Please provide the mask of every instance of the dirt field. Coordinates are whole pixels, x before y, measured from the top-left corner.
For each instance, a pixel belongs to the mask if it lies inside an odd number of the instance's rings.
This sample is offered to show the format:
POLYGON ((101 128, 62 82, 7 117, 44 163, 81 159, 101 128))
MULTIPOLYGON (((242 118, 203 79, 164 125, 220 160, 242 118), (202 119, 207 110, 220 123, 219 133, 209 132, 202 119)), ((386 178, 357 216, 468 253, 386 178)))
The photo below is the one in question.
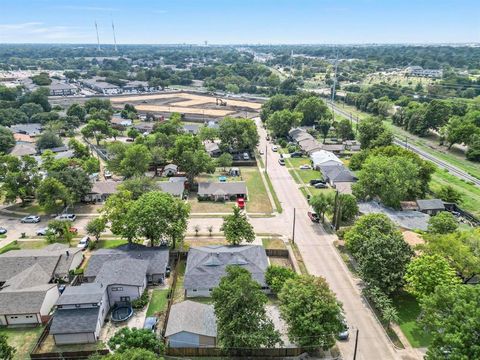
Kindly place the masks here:
POLYGON ((225 116, 233 113, 236 111, 230 110, 231 111, 226 110, 216 109, 206 109, 190 107, 171 106, 161 105, 146 105, 143 104, 135 106, 137 110, 143 111, 156 112, 174 112, 200 115, 204 114, 210 116, 225 116))

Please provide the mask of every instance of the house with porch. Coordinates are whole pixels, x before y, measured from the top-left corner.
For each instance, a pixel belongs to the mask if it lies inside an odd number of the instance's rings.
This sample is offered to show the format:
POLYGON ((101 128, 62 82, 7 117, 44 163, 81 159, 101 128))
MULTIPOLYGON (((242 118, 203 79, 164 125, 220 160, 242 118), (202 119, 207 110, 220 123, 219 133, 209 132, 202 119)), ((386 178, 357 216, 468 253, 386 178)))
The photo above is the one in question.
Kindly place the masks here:
POLYGON ((90 192, 84 196, 83 201, 88 203, 103 202, 111 195, 117 192, 117 188, 120 183, 113 181, 94 181, 90 192))
POLYGON ((241 181, 242 182, 198 182, 198 196, 199 200, 227 201, 231 200, 235 200, 241 198, 247 199, 248 190, 245 182, 241 181))

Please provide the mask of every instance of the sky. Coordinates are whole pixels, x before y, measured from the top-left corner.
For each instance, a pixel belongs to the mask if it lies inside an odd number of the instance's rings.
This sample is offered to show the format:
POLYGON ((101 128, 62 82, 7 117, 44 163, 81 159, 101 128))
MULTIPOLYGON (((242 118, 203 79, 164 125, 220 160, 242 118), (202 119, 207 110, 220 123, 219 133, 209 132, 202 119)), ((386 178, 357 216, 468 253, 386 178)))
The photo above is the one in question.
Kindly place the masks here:
POLYGON ((210 44, 339 44, 394 43, 480 43, 480 0, 134 0, 0 0, 0 43, 96 43, 95 20, 98 24, 100 43, 113 44, 112 19, 115 23, 117 44, 203 44, 205 40, 210 44))

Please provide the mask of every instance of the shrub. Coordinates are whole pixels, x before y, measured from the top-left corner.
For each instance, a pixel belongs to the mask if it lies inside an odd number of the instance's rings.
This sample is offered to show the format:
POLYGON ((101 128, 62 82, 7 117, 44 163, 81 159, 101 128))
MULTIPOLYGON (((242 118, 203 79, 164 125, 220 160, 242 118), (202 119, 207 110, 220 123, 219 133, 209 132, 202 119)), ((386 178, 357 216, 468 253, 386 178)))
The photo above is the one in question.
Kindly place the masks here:
POLYGON ((148 303, 149 299, 147 290, 144 290, 144 291, 140 297, 139 298, 132 301, 131 304, 134 309, 141 309, 145 307, 148 303))
POLYGON ((283 148, 285 148, 287 145, 287 141, 284 139, 280 139, 278 142, 279 145, 283 148))
POLYGON ((266 281, 272 291, 277 294, 281 291, 286 281, 290 279, 294 278, 298 275, 292 270, 284 267, 273 265, 268 267, 265 275, 266 281))

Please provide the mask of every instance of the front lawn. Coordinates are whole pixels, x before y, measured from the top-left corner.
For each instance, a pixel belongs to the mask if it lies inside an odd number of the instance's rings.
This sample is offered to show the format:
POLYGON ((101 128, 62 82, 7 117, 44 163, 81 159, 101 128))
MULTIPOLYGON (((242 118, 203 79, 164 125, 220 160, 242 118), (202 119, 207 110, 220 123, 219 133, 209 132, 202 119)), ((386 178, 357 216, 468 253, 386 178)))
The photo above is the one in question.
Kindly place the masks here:
POLYGON ((298 158, 286 158, 287 165, 296 169, 297 169, 302 165, 311 165, 311 160, 307 157, 300 157, 298 158))
POLYGON ((269 249, 286 249, 286 246, 282 239, 278 238, 262 238, 262 243, 264 248, 269 249))
POLYGON ((97 242, 96 249, 103 249, 101 248, 108 249, 115 248, 117 247, 128 243, 128 241, 124 239, 119 239, 109 240, 103 239, 105 240, 100 240, 97 242))
POLYGON ((167 289, 163 289, 161 290, 153 290, 152 296, 148 307, 146 315, 147 317, 157 315, 155 314, 163 313, 166 309, 168 302, 168 298, 167 298, 169 290, 167 289))
POLYGON ((16 350, 13 360, 20 360, 29 359, 29 354, 36 342, 36 341, 43 329, 44 328, 40 326, 33 328, 0 328, 0 334, 7 336, 7 341, 9 345, 13 346, 16 350))
POLYGON ((399 318, 399 325, 402 331, 410 343, 412 347, 427 347, 431 340, 431 336, 423 330, 417 320, 420 314, 421 310, 416 298, 406 293, 400 293, 393 298, 394 305, 398 312, 399 318))
POLYGON ((317 179, 322 179, 322 176, 320 172, 316 170, 306 170, 296 169, 296 172, 303 182, 304 183, 307 185, 309 184, 310 180, 317 179))
POLYGON ((0 254, 2 254, 12 250, 34 249, 40 249, 46 246, 47 245, 46 241, 41 240, 37 241, 26 241, 16 240, 12 242, 1 248, 0 249, 0 254))

